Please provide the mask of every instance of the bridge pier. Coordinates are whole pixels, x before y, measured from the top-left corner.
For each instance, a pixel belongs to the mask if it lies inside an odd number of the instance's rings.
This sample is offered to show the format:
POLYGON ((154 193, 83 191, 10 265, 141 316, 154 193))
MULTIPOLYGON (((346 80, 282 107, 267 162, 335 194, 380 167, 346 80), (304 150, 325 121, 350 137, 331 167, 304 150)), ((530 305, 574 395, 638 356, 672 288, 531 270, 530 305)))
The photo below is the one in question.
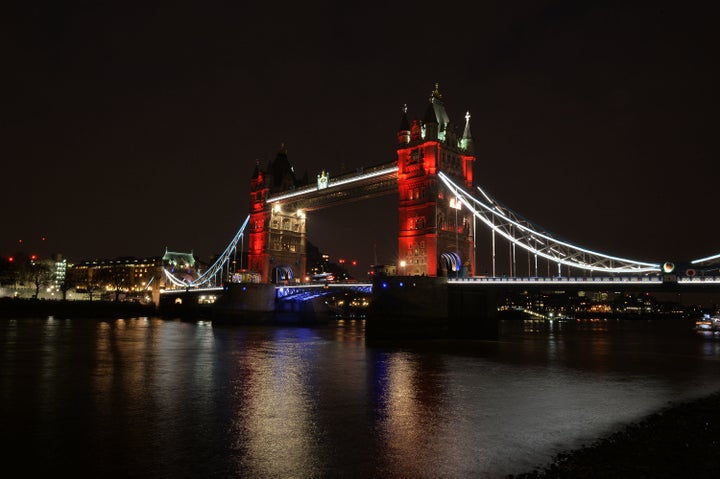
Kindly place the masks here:
POLYGON ((499 338, 499 320, 497 302, 499 296, 497 288, 468 289, 456 284, 448 284, 448 336, 455 338, 469 338, 495 340, 499 338))
POLYGON ((217 320, 242 320, 267 321, 275 311, 275 285, 259 283, 229 283, 224 286, 224 291, 213 306, 213 318, 217 320))
POLYGON ((326 322, 330 317, 330 310, 319 300, 281 300, 277 294, 277 285, 269 283, 229 283, 225 285, 223 293, 213 307, 212 311, 214 320, 221 322, 282 324, 301 324, 306 325, 326 322))
POLYGON ((392 276, 376 278, 373 283, 372 298, 366 320, 366 335, 370 338, 451 338, 498 339, 497 293, 491 288, 475 289, 471 291, 464 288, 448 284, 447 278, 418 276, 392 276))
POLYGON ((304 325, 313 325, 326 323, 332 318, 332 313, 328 307, 324 304, 321 298, 306 301, 300 300, 291 300, 283 301, 277 298, 275 302, 275 310, 273 316, 273 321, 278 324, 282 324, 289 325, 293 324, 304 325))
POLYGON ((158 296, 157 310, 159 315, 166 318, 170 317, 185 318, 191 319, 194 318, 210 318, 212 311, 210 304, 201 304, 199 300, 200 296, 192 290, 179 290, 166 293, 158 296))

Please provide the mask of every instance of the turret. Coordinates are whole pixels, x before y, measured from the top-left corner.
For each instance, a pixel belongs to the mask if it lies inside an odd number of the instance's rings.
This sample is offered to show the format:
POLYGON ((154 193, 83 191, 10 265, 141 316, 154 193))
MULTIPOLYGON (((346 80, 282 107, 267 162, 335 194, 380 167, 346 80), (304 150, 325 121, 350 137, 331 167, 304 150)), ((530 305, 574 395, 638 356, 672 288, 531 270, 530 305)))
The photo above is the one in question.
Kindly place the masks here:
POLYGON ((474 145, 470 127, 470 115, 469 110, 465 116, 466 121, 464 130, 460 145, 463 150, 470 155, 474 155, 474 145))
POLYGON ((272 192, 284 191, 290 189, 294 189, 297 185, 294 170, 288 159, 287 150, 283 143, 280 149, 274 160, 270 164, 268 168, 268 176, 270 177, 269 186, 272 192))
POLYGON ((432 101, 432 97, 430 98, 431 102, 426 111, 425 115, 423 119, 424 133, 424 140, 438 140, 438 121, 436 116, 434 107, 432 101))
POLYGON ((435 88, 431 93, 429 100, 430 104, 427 109, 423 121, 423 126, 425 130, 424 135, 424 139, 429 140, 439 140, 444 141, 446 130, 449 124, 449 119, 442 102, 442 95, 439 91, 437 82, 435 88))
POLYGON ((400 125, 398 132, 398 144, 408 144, 410 141, 410 125, 407 116, 407 105, 405 104, 402 109, 402 115, 400 125))

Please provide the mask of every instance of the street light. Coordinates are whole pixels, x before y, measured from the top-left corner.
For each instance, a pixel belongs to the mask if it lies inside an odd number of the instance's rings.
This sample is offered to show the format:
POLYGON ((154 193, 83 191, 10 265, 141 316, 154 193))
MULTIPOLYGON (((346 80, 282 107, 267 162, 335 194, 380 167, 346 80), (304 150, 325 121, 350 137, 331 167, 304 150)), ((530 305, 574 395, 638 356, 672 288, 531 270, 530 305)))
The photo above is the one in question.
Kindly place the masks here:
MULTIPOLYGON (((460 257, 459 244, 459 233, 458 228, 459 230, 458 219, 458 211, 461 209, 462 205, 460 198, 457 196, 450 200, 450 207, 455 209, 455 230, 456 248, 456 252, 460 257)), ((459 271, 460 265, 456 265, 456 269, 455 273, 456 277, 459 277, 459 271)))

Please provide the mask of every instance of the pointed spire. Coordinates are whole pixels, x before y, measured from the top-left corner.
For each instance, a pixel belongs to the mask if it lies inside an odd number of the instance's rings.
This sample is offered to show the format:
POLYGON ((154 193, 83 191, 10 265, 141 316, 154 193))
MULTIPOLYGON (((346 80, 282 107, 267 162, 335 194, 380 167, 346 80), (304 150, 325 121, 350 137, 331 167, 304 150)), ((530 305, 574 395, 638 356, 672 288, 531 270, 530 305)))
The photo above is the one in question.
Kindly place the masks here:
POLYGON ((281 147, 274 160, 271 161, 268 167, 266 174, 271 178, 270 185, 272 191, 282 191, 297 186, 293 167, 289 161, 285 143, 281 143, 281 147))
POLYGON ((472 137, 470 127, 470 120, 471 116, 469 111, 467 111, 465 117, 466 121, 463 135, 463 139, 472 139, 472 137))
POLYGON ((402 115, 399 129, 397 133, 398 144, 407 144, 410 142, 411 130, 409 122, 407 116, 407 106, 405 103, 402 108, 402 115))
POLYGON ((431 97, 431 101, 427 108, 425 115, 423 119, 423 123, 428 124, 432 123, 433 124, 438 124, 438 120, 436 114, 435 109, 433 105, 433 100, 431 97))
POLYGON ((474 144, 471 132, 470 124, 470 120, 471 116, 468 110, 465 116, 466 121, 463 134, 461 141, 461 147, 467 151, 472 154, 474 153, 474 144))
POLYGON ((440 100, 442 99, 442 95, 439 91, 439 84, 437 81, 435 84, 435 88, 431 93, 430 101, 433 102, 436 100, 440 100))
POLYGON ((402 114, 400 126, 399 131, 403 132, 405 131, 409 131, 410 129, 410 125, 407 116, 407 104, 404 104, 402 108, 402 114))
POLYGON ((254 179, 258 178, 260 175, 260 163, 259 159, 256 159, 256 163, 251 178, 254 179))

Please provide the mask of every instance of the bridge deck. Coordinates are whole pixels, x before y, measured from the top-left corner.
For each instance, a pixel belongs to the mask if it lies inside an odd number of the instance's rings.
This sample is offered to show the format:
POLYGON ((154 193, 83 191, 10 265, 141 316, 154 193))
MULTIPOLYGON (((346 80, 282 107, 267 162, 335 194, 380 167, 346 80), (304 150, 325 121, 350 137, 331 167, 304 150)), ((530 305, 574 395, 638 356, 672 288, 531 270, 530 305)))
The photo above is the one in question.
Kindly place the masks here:
POLYGON ((327 187, 320 188, 316 185, 311 185, 288 192, 270 196, 267 201, 268 204, 281 203, 308 211, 312 211, 330 206, 393 193, 397 193, 397 174, 398 168, 396 162, 391 162, 372 167, 364 168, 354 172, 341 175, 335 178, 330 178, 327 187))

